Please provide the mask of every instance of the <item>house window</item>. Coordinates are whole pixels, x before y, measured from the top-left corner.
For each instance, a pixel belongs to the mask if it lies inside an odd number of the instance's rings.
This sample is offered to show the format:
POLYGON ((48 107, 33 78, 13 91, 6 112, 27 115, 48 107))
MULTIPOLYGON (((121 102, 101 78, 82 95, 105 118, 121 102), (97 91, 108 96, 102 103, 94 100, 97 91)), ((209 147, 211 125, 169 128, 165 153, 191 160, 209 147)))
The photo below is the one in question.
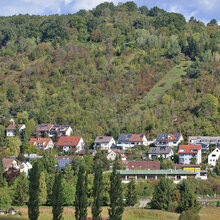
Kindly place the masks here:
POLYGON ((212 157, 216 157, 215 153, 214 155, 213 153, 212 157))

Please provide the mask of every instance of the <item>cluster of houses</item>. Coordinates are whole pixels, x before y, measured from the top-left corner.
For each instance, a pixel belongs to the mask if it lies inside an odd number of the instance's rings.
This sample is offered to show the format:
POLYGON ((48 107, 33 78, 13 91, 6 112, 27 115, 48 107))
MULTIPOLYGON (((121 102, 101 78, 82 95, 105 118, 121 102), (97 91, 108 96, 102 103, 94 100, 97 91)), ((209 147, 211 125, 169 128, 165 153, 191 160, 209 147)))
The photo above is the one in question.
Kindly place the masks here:
MULTIPOLYGON (((192 136, 188 138, 188 144, 183 145, 181 143, 184 139, 181 133, 160 133, 156 139, 152 140, 148 140, 144 134, 134 134, 130 133, 126 134, 121 134, 116 141, 112 136, 99 136, 95 138, 93 145, 93 150, 85 151, 85 146, 86 144, 82 136, 72 136, 73 131, 71 126, 65 125, 41 124, 37 126, 35 133, 35 137, 30 138, 29 142, 41 150, 45 150, 55 148, 62 152, 75 152, 76 155, 83 156, 86 152, 95 155, 97 149, 104 150, 106 151, 106 155, 108 159, 113 161, 117 157, 121 158, 126 167, 126 172, 122 171, 121 175, 126 179, 129 175, 137 177, 139 175, 144 178, 150 178, 153 176, 169 176, 176 180, 181 179, 183 175, 194 175, 201 178, 206 173, 194 167, 198 166, 202 161, 202 152, 208 152, 211 146, 216 146, 213 152, 210 153, 208 157, 208 165, 215 166, 220 154, 220 137, 196 136, 192 136), (159 171, 156 174, 154 170, 161 170, 155 162, 159 157, 168 158, 174 158, 174 149, 178 151, 179 163, 174 172, 174 171, 165 172, 159 171), (149 161, 127 161, 128 149, 135 149, 136 146, 149 146, 149 150, 143 155, 143 158, 149 161), (156 169, 149 164, 149 163, 153 162, 156 169), (134 170, 129 174, 128 170, 134 170), (138 170, 145 170, 142 173, 138 170), (185 165, 189 167, 185 170, 185 165)), ((25 124, 20 124, 16 125, 13 121, 6 129, 6 136, 15 136, 18 129, 21 134, 25 132, 25 124)), ((58 165, 62 168, 71 161, 69 156, 61 156, 61 158, 57 157, 58 165)))

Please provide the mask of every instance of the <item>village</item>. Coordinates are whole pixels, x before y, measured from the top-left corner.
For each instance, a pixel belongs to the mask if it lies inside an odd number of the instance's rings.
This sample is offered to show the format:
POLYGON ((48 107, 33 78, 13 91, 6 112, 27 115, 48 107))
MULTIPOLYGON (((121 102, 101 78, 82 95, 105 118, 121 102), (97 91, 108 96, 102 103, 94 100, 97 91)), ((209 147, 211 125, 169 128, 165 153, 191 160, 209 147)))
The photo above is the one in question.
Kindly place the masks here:
MULTIPOLYGON (((188 136, 188 144, 185 144, 183 135, 180 133, 159 133, 156 139, 147 139, 146 134, 120 134, 117 140, 110 136, 99 136, 95 138, 92 148, 88 148, 82 136, 72 136, 73 132, 71 126, 65 125, 41 124, 36 127, 35 132, 27 143, 37 148, 41 151, 45 151, 49 149, 55 149, 57 152, 56 158, 58 166, 62 170, 76 157, 83 157, 85 155, 95 155, 98 150, 105 151, 107 159, 111 162, 118 158, 122 161, 123 169, 119 170, 122 181, 126 183, 133 179, 158 179, 161 177, 166 177, 172 179, 175 183, 179 183, 182 179, 193 178, 205 180, 208 178, 208 172, 212 170, 216 165, 220 155, 220 137, 198 136, 188 136), (161 165, 161 161, 170 161, 172 164, 165 169, 161 165), (134 153, 138 151, 138 155, 134 153)), ((19 161, 16 156, 11 156, 3 159, 4 170, 6 171, 12 168, 25 172, 28 176, 28 170, 32 168, 31 164, 34 159, 43 158, 40 153, 23 154, 26 161, 19 161)), ((6 129, 6 137, 15 137, 17 127, 21 136, 25 131, 25 124, 16 124, 12 118, 9 125, 6 129)))

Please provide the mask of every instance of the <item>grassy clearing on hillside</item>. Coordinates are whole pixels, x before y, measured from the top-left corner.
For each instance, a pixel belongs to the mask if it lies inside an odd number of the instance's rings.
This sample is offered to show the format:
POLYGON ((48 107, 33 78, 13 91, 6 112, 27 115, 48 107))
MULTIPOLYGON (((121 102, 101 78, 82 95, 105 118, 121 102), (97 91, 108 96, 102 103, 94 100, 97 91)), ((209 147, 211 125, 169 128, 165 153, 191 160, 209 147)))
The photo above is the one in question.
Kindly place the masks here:
MULTIPOLYGON (((142 208, 128 207, 130 208, 125 208, 125 211, 123 215, 123 220, 142 220, 146 219, 146 220, 150 219, 161 220, 178 220, 179 214, 157 210, 141 209, 142 208)), ((218 219, 220 215, 220 208, 209 207, 205 207, 200 210, 199 214, 201 218, 201 220, 211 220, 218 219)), ((51 220, 52 218, 52 208, 50 207, 41 207, 40 210, 41 216, 40 214, 39 220, 51 220)), ((0 216, 0 220, 7 220, 5 219, 17 220, 15 219, 26 220, 27 218, 27 208, 25 207, 20 207, 22 208, 17 208, 22 214, 25 218, 15 217, 7 217, 0 216)), ((73 220, 74 218, 74 208, 72 207, 65 207, 64 210, 64 220, 73 220)), ((103 218, 108 216, 108 208, 104 206, 102 213, 103 218)), ((91 211, 92 210, 88 209, 88 216, 91 216, 91 211)))
POLYGON ((152 101, 161 97, 161 96, 165 94, 165 92, 172 88, 173 84, 179 81, 181 76, 187 75, 185 71, 189 64, 189 63, 190 62, 186 61, 184 62, 183 62, 177 66, 176 66, 170 71, 155 85, 144 99, 144 103, 149 102, 147 101, 152 101))

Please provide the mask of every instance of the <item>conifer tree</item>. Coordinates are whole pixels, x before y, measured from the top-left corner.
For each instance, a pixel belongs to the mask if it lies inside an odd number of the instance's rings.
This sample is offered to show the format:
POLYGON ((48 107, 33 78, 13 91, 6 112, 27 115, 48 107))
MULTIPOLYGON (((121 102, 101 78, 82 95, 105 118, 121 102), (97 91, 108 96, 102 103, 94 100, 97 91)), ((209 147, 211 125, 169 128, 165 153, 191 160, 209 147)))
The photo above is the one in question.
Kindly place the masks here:
POLYGON ((37 220, 39 216, 39 199, 40 181, 40 174, 41 172, 39 164, 36 161, 33 166, 33 167, 30 172, 29 187, 29 193, 28 210, 28 215, 30 220, 37 220))
POLYGON ((110 179, 111 184, 109 192, 110 198, 109 220, 121 220, 124 209, 123 201, 122 196, 123 191, 121 183, 120 175, 117 171, 117 163, 114 163, 113 168, 113 170, 111 174, 110 179))
POLYGON ((101 215, 100 215, 102 211, 101 207, 102 203, 103 181, 102 173, 102 169, 101 165, 95 157, 94 162, 94 175, 93 192, 93 197, 94 199, 92 207, 92 216, 93 220, 101 220, 101 215))
POLYGON ((161 178, 159 183, 158 184, 155 188, 153 195, 153 197, 151 201, 151 207, 155 209, 166 210, 167 210, 169 206, 172 201, 172 196, 175 188, 172 180, 167 178, 161 178))
POLYGON ((190 183, 186 180, 185 180, 179 185, 178 189, 179 188, 181 195, 181 200, 178 207, 178 211, 181 212, 185 211, 190 210, 198 211, 199 209, 199 205, 197 201, 196 195, 193 192, 191 188, 190 183))
POLYGON ((64 202, 63 195, 62 182, 63 176, 61 172, 60 172, 56 174, 54 183, 53 187, 52 200, 52 205, 53 209, 52 210, 53 216, 53 220, 60 220, 62 219, 63 207, 64 202))
POLYGON ((81 165, 80 165, 78 174, 78 178, 76 188, 75 205, 75 216, 76 220, 86 220, 87 216, 87 199, 88 201, 87 194, 87 175, 85 171, 85 168, 81 165))
POLYGON ((16 205, 22 206, 23 205, 28 201, 28 187, 29 183, 26 175, 23 171, 17 179, 16 182, 15 194, 14 195, 13 203, 16 205))
POLYGON ((136 204, 137 200, 137 194, 135 190, 135 183, 133 179, 129 182, 129 183, 127 187, 126 200, 126 206, 134 206, 136 204))
POLYGON ((3 159, 1 155, 0 158, 0 187, 3 187, 4 185, 4 181, 3 177, 4 171, 3 163, 2 159, 3 159))
POLYGON ((45 180, 45 176, 44 172, 41 172, 40 174, 40 178, 39 182, 40 186, 39 195, 39 204, 42 205, 46 203, 47 199, 47 189, 45 180))

